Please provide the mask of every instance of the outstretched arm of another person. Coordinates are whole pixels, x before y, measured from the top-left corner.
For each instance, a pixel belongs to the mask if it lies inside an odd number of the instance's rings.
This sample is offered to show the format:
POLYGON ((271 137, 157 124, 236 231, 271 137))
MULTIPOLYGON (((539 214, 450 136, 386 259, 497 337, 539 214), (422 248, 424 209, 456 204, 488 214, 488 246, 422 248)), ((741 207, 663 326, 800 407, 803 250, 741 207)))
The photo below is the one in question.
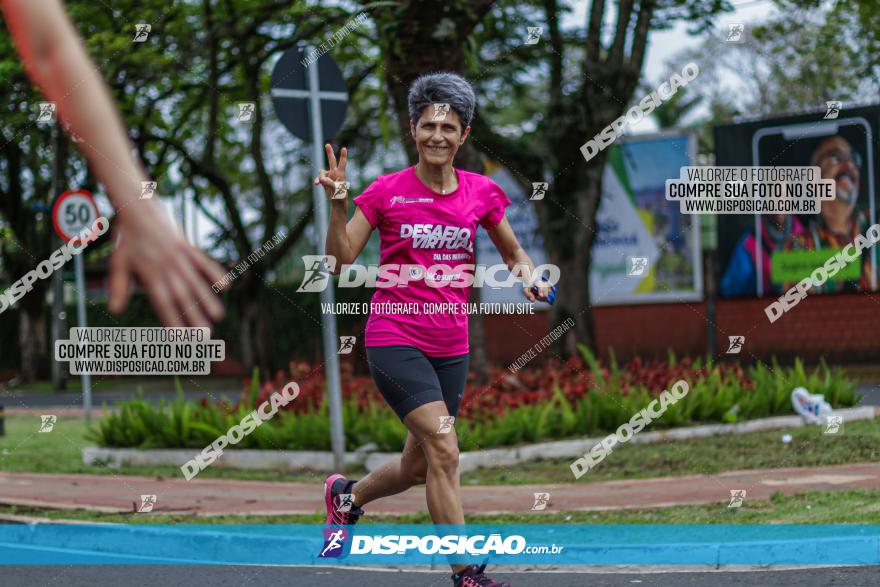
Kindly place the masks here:
POLYGON ((209 319, 218 320, 224 315, 222 305, 212 292, 209 284, 220 279, 224 273, 220 266, 187 243, 155 200, 141 200, 142 184, 147 178, 141 163, 136 159, 120 115, 113 103, 107 85, 98 73, 60 0, 0 0, 3 11, 28 74, 50 102, 55 102, 58 115, 82 141, 76 143, 103 184, 117 212, 113 221, 118 243, 110 262, 110 310, 115 313, 123 311, 129 302, 131 277, 136 277, 146 290, 159 317, 165 326, 207 326, 209 319))

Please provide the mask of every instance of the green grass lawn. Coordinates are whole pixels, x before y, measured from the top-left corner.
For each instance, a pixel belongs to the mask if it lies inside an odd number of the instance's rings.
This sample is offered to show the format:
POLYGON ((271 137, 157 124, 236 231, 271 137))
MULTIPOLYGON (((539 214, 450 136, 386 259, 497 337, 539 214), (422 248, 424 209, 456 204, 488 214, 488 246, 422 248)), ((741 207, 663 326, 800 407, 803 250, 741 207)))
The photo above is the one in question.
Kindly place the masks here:
MULTIPOLYGON (((711 504, 609 511, 556 513, 551 511, 475 516, 467 516, 467 522, 471 524, 748 524, 880 524, 880 489, 860 489, 836 492, 814 492, 785 496, 779 493, 766 500, 748 499, 740 509, 727 509, 727 501, 711 504)), ((62 511, 13 506, 0 506, 0 514, 14 514, 59 519, 73 519, 83 521, 146 524, 323 524, 324 515, 228 516, 205 516, 156 514, 105 514, 82 511, 62 511)), ((431 523, 428 513, 397 516, 368 514, 361 518, 360 524, 431 523)))
MULTIPOLYGON (((6 435, 0 438, 0 471, 52 473, 79 473, 170 477, 182 475, 178 467, 170 466, 128 467, 117 469, 100 466, 85 466, 82 460, 82 449, 96 444, 85 439, 87 429, 84 419, 80 417, 59 417, 51 433, 38 433, 40 416, 8 415, 6 419, 6 435)), ((326 473, 311 472, 285 473, 274 471, 242 471, 210 467, 199 474, 199 478, 214 478, 279 481, 323 482, 326 473)), ((355 476, 366 474, 362 469, 350 472, 355 476)))
MULTIPOLYGON (((875 462, 880 459, 880 420, 845 422, 842 434, 822 435, 823 428, 818 426, 731 436, 721 436, 690 440, 676 440, 640 445, 630 443, 616 447, 600 464, 576 482, 585 482, 696 474, 708 474, 731 470, 833 465, 860 462, 875 462), (782 443, 783 434, 791 434, 792 440, 788 443, 782 443)), ((573 458, 540 460, 508 468, 483 469, 463 475, 463 483, 486 484, 524 484, 574 482, 569 466, 573 458)))
MULTIPOLYGON (((815 466, 877 461, 880 457, 880 421, 845 422, 843 433, 836 435, 822 435, 822 427, 814 427, 694 440, 666 442, 642 445, 629 444, 617 447, 593 470, 576 482, 581 483, 610 480, 708 473, 744 469, 815 466), (791 443, 782 443, 781 436, 787 433, 793 436, 791 443)), ((85 439, 86 426, 82 418, 60 417, 52 433, 38 433, 39 416, 6 416, 6 436, 0 438, 0 470, 57 473, 124 474, 154 476, 180 476, 177 467, 127 467, 123 469, 109 469, 103 466, 86 466, 82 464, 82 449, 93 444, 85 439)), ((547 460, 494 469, 483 469, 462 475, 462 484, 529 484, 575 482, 569 468, 570 458, 547 460)), ((280 481, 322 481, 326 474, 313 472, 285 473, 274 471, 236 471, 213 466, 202 472, 199 477, 280 481)), ((363 469, 348 472, 355 478, 364 475, 363 469)))

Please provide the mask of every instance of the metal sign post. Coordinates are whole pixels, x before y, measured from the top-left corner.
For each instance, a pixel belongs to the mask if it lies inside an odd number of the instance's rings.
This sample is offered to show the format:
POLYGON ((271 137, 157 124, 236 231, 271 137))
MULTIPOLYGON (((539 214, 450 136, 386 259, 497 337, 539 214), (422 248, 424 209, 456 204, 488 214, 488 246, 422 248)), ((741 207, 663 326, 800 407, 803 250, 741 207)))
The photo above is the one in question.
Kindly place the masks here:
MULTIPOLYGON (((87 327, 87 323, 85 306, 86 302, 85 295, 85 290, 84 265, 82 254, 74 256, 75 275, 75 279, 77 294, 77 304, 78 326, 82 328, 87 327)), ((92 403, 90 374, 86 371, 83 371, 81 378, 83 394, 83 406, 86 423, 90 422, 91 407, 92 403)))
MULTIPOLYGON (((324 55, 305 67, 303 60, 313 52, 313 48, 304 46, 288 50, 280 59, 272 74, 271 92, 278 117, 292 133, 305 141, 312 142, 312 176, 317 177, 325 160, 324 147, 325 130, 329 139, 341 128, 347 103, 347 94, 341 72, 329 56, 324 55)), ((341 382, 337 349, 338 340, 336 320, 334 314, 322 314, 322 339, 325 362, 334 464, 337 470, 344 471, 345 442, 342 413, 341 382)), ((319 251, 323 248, 328 228, 327 211, 327 198, 322 185, 313 187, 313 198, 316 215, 317 244, 319 251)), ((335 299, 332 278, 320 294, 321 303, 333 305, 335 299)))
MULTIPOLYGON (((65 243, 92 226, 99 216, 98 209, 92 196, 87 190, 73 190, 62 193, 54 203, 52 213, 53 223, 56 233, 65 243)), ((83 253, 74 256, 75 278, 77 294, 77 305, 78 327, 87 328, 86 312, 85 308, 86 300, 83 253)), ((84 414, 87 423, 90 423, 91 407, 92 403, 90 374, 84 370, 81 376, 84 414)))

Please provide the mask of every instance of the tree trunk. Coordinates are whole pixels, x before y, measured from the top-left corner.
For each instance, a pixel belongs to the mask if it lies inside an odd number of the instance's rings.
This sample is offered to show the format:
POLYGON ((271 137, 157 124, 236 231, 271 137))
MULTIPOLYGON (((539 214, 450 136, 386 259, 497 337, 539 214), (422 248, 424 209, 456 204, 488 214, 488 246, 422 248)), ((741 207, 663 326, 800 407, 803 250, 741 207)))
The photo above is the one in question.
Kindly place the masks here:
POLYGON ((545 206, 538 207, 544 238, 548 240, 547 248, 551 264, 556 264, 560 270, 560 280, 557 286, 557 300, 552 308, 550 330, 556 328, 569 318, 573 318, 574 323, 555 344, 555 349, 563 358, 578 355, 576 342, 581 342, 592 350, 596 350, 595 329, 590 300, 589 275, 595 231, 595 218, 601 193, 601 183, 606 157, 601 153, 592 160, 583 173, 570 173, 560 176, 555 185, 556 198, 567 213, 560 213, 545 206))
POLYGON ((263 290, 257 279, 250 279, 243 286, 240 292, 242 313, 240 327, 240 339, 242 359, 246 368, 250 372, 255 366, 259 368, 261 373, 271 377, 273 364, 268 352, 268 318, 264 300, 263 290))
MULTIPOLYGON (((399 9, 412 16, 377 23, 393 49, 387 52, 386 65, 386 85, 394 103, 401 140, 412 165, 418 160, 417 150, 411 136, 407 97, 410 84, 420 75, 431 72, 450 71, 465 75, 466 67, 464 51, 467 37, 492 2, 485 0, 476 4, 463 2, 457 3, 407 2, 399 9), (443 52, 436 49, 438 40, 443 42, 443 52), (408 24, 404 27, 400 26, 401 21, 408 24)), ((475 374, 478 385, 485 385, 489 380, 488 361, 486 356, 483 317, 477 313, 469 315, 470 368, 475 374)), ((483 161, 472 141, 468 140, 457 153, 454 165, 462 169, 479 173, 484 171, 483 161)), ((472 287, 469 302, 479 302, 479 291, 472 287)))
POLYGON ((270 377, 273 375, 275 370, 281 366, 275 359, 278 353, 270 353, 271 340, 269 327, 270 319, 266 298, 266 287, 259 287, 257 298, 256 323, 257 358, 260 369, 266 373, 270 377))
MULTIPOLYGON (((470 369, 475 375, 475 384, 481 386, 489 384, 489 364, 486 349, 484 318, 480 313, 468 314, 470 355, 469 360, 470 369)), ((479 173, 483 173, 485 169, 482 158, 471 140, 466 142, 456 155, 456 166, 462 169, 479 173)), ((472 287, 470 291, 469 303, 480 303, 480 288, 472 287)), ((474 264, 479 262, 475 245, 474 250, 474 264)))
MULTIPOLYGON (((485 337, 484 320, 482 315, 476 312, 468 315, 469 331, 469 361, 470 369, 475 375, 475 384, 481 386, 485 385, 489 383, 489 366, 485 346, 485 337)), ((480 288, 472 287, 470 291, 469 303, 480 303, 480 288)), ((478 261, 475 246, 475 263, 478 261)))
MULTIPOLYGON (((54 353, 54 347, 55 341, 67 338, 65 331, 66 320, 60 317, 64 314, 64 287, 63 272, 59 270, 54 273, 51 278, 52 295, 50 348, 52 388, 54 392, 62 392, 66 390, 67 374, 67 363, 55 360, 54 353)), ((60 128, 57 124, 53 130, 55 147, 55 155, 52 184, 52 195, 62 194, 62 186, 66 184, 65 172, 67 153, 67 142, 60 128)), ((50 236, 53 250, 59 248, 63 242, 56 235, 50 236)))
POLYGON ((19 345, 21 356, 21 379, 23 383, 29 383, 37 379, 47 364, 46 359, 45 313, 43 305, 44 293, 43 288, 35 288, 19 303, 19 345))
POLYGON ((239 304, 241 311, 239 326, 239 343, 242 362, 249 373, 256 361, 255 338, 253 334, 254 329, 256 309, 246 296, 243 296, 239 304))

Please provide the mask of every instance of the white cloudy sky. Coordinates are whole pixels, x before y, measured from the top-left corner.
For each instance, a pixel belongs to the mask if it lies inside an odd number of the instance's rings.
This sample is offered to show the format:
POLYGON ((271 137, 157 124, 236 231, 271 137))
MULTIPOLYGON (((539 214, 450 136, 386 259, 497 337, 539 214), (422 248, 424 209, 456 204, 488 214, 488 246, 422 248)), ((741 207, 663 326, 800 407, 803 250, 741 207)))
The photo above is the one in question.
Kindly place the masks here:
MULTIPOLYGON (((687 22, 678 22, 670 30, 650 32, 643 75, 649 82, 660 81, 668 78, 671 72, 668 67, 668 62, 675 54, 699 44, 699 38, 687 35, 687 22)), ((723 14, 717 18, 717 29, 726 33, 729 23, 741 23, 746 24, 764 21, 777 11, 772 0, 732 0, 731 4, 736 8, 733 12, 723 14)), ((591 3, 584 0, 570 3, 576 9, 563 23, 563 27, 584 27, 587 9, 591 3)), ((628 127, 628 132, 636 133, 653 132, 658 128, 651 118, 645 118, 642 122, 628 127)), ((612 26, 614 14, 606 14, 606 21, 612 26)))

